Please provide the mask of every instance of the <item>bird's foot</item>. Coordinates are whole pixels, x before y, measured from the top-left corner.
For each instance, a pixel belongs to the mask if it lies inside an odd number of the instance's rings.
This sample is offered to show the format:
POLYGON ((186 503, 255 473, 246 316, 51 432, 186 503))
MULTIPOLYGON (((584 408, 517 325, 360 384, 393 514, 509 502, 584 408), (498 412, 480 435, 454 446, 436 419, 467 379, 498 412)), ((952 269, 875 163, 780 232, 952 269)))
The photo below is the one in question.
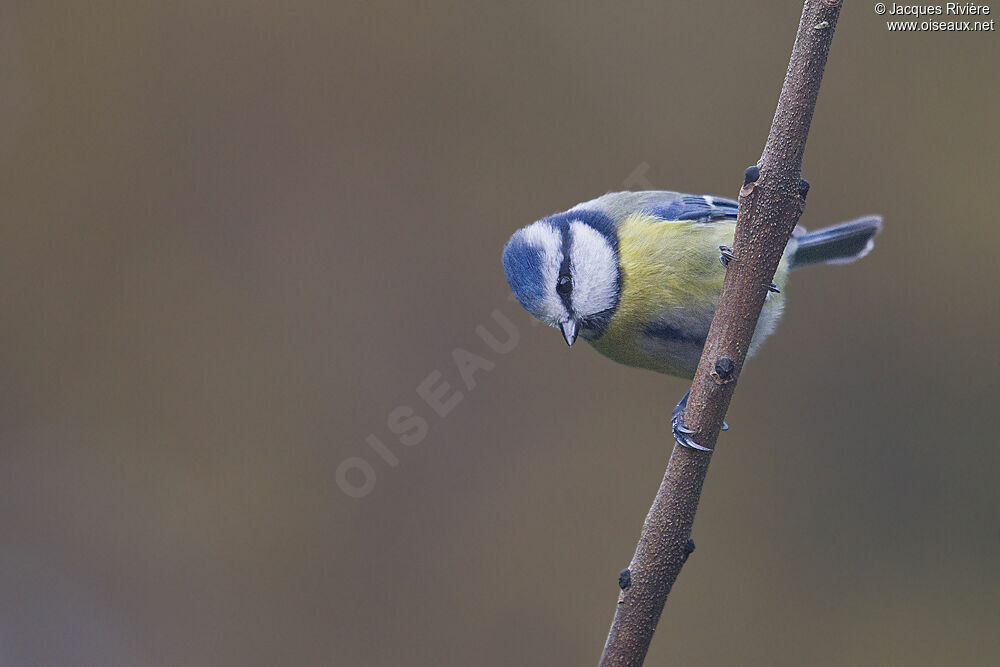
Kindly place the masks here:
POLYGON ((735 255, 734 255, 732 250, 729 246, 721 245, 719 248, 721 252, 720 257, 720 263, 726 268, 731 260, 735 259, 735 255))
POLYGON ((781 290, 778 287, 774 282, 771 282, 768 287, 768 291, 775 293, 780 293, 781 290))
MULTIPOLYGON (((686 426, 683 420, 683 415, 690 393, 688 391, 673 410, 671 423, 672 427, 672 432, 676 442, 681 446, 701 451, 712 451, 712 449, 697 444, 690 436, 695 432, 686 426)), ((721 430, 725 431, 729 430, 728 424, 724 421, 721 430)))
POLYGON ((701 451, 713 451, 709 448, 703 447, 695 442, 690 436, 694 431, 688 428, 683 421, 683 414, 686 407, 690 392, 688 391, 673 410, 671 423, 672 427, 672 432, 676 442, 681 446, 701 451))

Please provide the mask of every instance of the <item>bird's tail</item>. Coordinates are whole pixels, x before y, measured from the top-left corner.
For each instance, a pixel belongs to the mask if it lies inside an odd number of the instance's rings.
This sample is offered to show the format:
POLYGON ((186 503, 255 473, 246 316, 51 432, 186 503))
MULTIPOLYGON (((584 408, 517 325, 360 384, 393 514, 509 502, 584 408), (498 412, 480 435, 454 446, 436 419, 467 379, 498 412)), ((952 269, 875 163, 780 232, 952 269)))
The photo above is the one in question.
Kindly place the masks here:
POLYGON ((869 215, 811 232, 804 232, 793 234, 793 241, 798 241, 793 255, 790 268, 794 269, 818 263, 844 264, 852 262, 868 254, 874 246, 874 237, 882 228, 882 218, 877 215, 869 215))

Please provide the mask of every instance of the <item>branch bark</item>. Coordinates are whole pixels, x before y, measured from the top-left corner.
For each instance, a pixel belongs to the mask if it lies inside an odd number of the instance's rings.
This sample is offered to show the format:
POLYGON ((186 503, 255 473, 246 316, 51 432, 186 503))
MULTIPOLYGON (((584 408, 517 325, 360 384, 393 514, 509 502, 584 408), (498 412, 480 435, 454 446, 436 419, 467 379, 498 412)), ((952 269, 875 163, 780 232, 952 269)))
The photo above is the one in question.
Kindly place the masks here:
MULTIPOLYGON (((799 27, 768 138, 757 168, 750 167, 739 197, 739 211, 733 249, 735 260, 729 262, 720 298, 693 383, 684 418, 697 443, 714 448, 767 293, 786 244, 804 208, 807 186, 800 176, 805 145, 829 51, 841 6, 841 0, 805 0, 799 27)), ((642 665, 667 597, 691 549, 688 542, 711 454, 675 445, 666 472, 645 522, 630 567, 619 577, 621 592, 600 665, 642 665)))

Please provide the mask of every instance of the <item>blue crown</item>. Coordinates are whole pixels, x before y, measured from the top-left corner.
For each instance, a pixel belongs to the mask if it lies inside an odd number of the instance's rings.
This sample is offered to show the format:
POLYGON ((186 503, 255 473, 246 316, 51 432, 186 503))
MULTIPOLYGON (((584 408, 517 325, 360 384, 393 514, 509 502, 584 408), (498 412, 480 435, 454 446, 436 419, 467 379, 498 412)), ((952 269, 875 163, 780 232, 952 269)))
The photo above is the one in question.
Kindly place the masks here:
POLYGON ((547 286, 544 284, 541 269, 542 249, 528 244, 519 230, 511 238, 505 246, 502 257, 506 278, 515 296, 519 302, 528 312, 537 317, 541 310, 541 303, 545 298, 547 286))

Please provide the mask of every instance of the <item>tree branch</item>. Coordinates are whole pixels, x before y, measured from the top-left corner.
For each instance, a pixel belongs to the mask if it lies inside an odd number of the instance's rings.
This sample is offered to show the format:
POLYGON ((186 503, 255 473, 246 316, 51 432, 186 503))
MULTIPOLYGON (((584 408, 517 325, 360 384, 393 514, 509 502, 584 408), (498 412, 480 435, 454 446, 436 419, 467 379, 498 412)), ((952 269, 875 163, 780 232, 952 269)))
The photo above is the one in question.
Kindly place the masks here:
MULTIPOLYGON (((808 186, 800 177, 805 145, 842 0, 806 0, 777 108, 758 167, 750 167, 739 197, 739 211, 733 249, 735 260, 729 262, 723 288, 694 379, 683 420, 694 432, 692 439, 709 448, 715 445, 770 284, 786 245, 804 207, 808 186)), ((665 475, 647 517, 630 567, 619 577, 621 592, 600 665, 642 665, 668 594, 693 545, 688 542, 711 454, 675 445, 665 475)))

